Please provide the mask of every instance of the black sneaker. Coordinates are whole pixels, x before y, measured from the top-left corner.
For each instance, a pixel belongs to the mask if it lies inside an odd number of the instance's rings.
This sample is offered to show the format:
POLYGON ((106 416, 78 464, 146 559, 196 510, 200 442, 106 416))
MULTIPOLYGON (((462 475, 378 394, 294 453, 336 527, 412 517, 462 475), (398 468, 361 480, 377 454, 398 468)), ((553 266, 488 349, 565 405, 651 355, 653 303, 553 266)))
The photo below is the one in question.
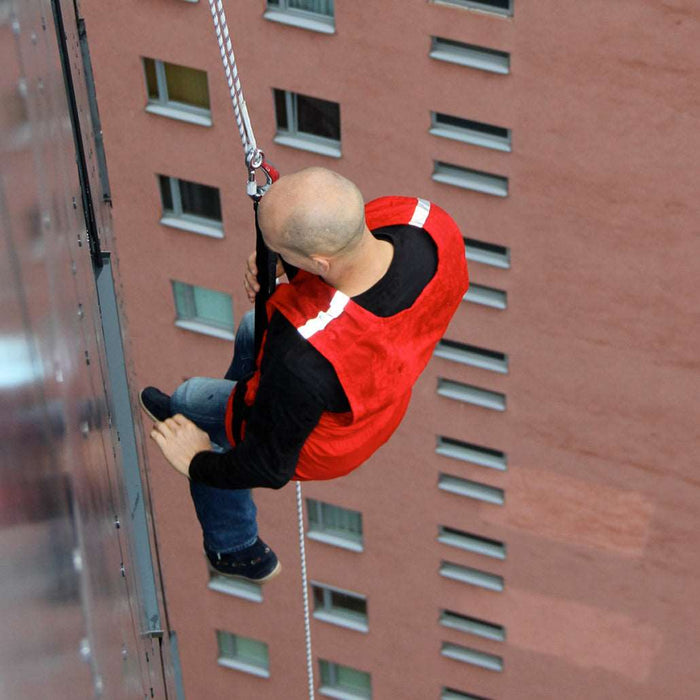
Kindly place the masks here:
POLYGON ((162 392, 157 388, 149 386, 143 389, 140 393, 139 398, 140 404, 145 413, 154 421, 161 422, 172 416, 170 405, 170 396, 162 392))
POLYGON ((261 584, 266 582, 277 576, 281 571, 281 564, 273 551, 259 537, 254 544, 243 550, 222 555, 205 551, 210 567, 215 573, 228 577, 261 584))

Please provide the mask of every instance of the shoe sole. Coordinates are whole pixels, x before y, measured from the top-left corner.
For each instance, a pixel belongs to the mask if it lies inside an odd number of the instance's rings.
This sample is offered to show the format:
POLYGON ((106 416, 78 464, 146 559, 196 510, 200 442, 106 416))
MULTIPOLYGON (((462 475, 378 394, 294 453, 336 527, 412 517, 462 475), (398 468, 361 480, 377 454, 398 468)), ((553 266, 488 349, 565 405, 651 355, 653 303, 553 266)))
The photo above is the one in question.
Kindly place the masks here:
POLYGON ((239 575, 222 572, 212 566, 207 557, 207 562, 210 572, 223 577, 253 583, 262 584, 267 582, 278 576, 281 572, 282 568, 282 564, 278 561, 274 569, 269 574, 262 578, 257 579, 239 575))
POLYGON ((139 403, 141 408, 149 417, 152 421, 156 422, 160 422, 148 409, 145 405, 142 398, 142 392, 140 392, 139 395, 139 403))

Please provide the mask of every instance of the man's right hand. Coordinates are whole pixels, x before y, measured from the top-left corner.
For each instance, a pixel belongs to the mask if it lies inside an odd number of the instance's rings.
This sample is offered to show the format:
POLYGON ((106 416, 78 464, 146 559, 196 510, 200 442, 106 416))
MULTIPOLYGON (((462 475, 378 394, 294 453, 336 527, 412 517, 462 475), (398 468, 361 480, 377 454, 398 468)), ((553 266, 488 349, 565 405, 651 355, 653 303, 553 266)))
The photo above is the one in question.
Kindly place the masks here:
MULTIPOLYGON (((257 279, 258 270, 256 263, 256 253, 254 250, 247 259, 244 280, 244 287, 248 298, 251 304, 255 302, 255 297, 260 288, 257 279)), ((284 275, 284 268, 281 261, 278 256, 277 262, 276 273, 277 278, 284 275)))

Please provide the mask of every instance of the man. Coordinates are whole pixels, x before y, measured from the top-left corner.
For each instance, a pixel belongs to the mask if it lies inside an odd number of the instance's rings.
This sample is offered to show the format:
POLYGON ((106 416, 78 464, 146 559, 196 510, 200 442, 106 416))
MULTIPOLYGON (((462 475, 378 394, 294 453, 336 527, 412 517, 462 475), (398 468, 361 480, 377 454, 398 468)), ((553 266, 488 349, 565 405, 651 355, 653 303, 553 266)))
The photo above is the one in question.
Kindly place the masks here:
MULTIPOLYGON (((259 223, 267 246, 281 257, 291 283, 279 285, 267 304, 269 327, 257 362, 253 361, 250 313, 239 327, 229 380, 192 378, 169 396, 150 386, 141 393, 142 406, 156 422, 151 435, 173 467, 190 479, 191 493, 204 535, 204 547, 211 566, 220 573, 262 583, 277 575, 281 567, 274 553, 258 536, 251 487, 280 488, 291 479, 331 479, 346 474, 367 460, 395 431, 407 409, 413 385, 424 368, 469 285, 463 239, 454 221, 441 208, 416 198, 383 197, 365 205, 356 185, 332 171, 312 167, 281 178, 268 192, 259 205, 259 223)), ((249 258, 244 285, 251 301, 258 290, 254 256, 249 258)))

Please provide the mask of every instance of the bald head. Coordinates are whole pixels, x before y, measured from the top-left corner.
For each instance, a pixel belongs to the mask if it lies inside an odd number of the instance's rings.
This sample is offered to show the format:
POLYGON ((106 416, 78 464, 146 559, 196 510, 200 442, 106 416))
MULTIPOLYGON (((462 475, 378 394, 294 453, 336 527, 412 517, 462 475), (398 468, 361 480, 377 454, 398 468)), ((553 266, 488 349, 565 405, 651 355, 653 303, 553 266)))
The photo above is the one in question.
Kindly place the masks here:
POLYGON ((330 257, 351 250, 362 237, 365 227, 363 198, 357 187, 350 181, 333 171, 318 167, 311 167, 283 177, 273 184, 261 201, 259 209, 260 226, 269 245, 274 248, 290 250, 308 257, 317 255, 330 257))

